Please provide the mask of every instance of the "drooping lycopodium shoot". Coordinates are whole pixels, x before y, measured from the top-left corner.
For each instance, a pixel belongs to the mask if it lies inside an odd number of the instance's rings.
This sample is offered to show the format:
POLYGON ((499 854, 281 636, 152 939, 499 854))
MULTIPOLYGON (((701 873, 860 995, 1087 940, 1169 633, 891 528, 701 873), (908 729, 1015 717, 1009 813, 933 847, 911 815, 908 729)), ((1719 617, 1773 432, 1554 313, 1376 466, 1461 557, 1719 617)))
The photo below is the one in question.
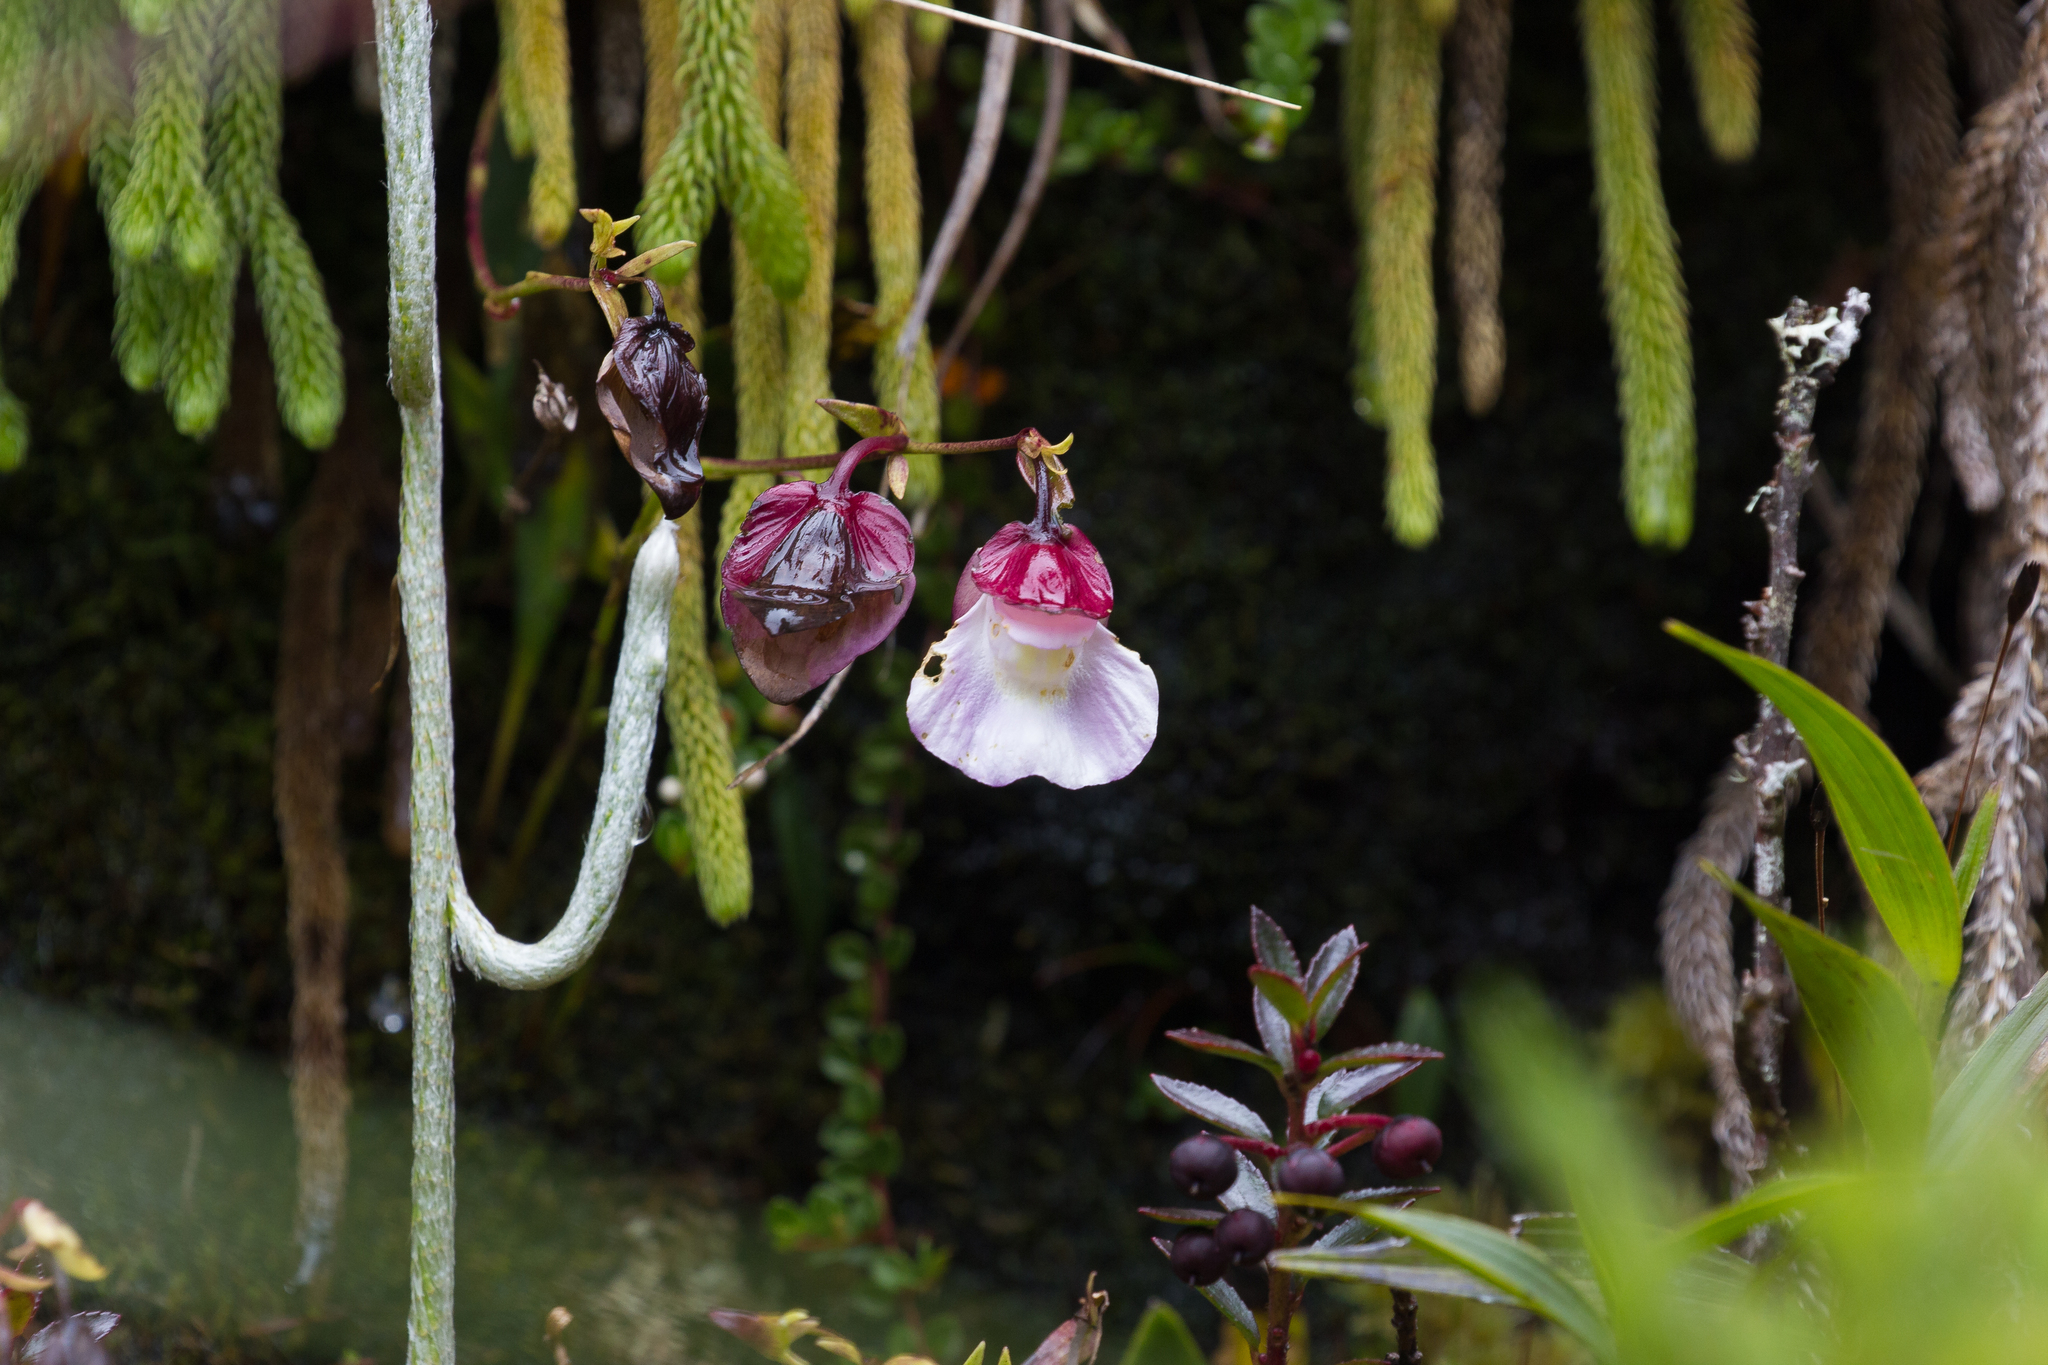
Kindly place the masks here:
POLYGON ((696 343, 689 333, 668 319, 659 289, 650 281, 644 281, 652 304, 649 316, 624 318, 598 372, 597 401, 623 454, 655 494, 668 518, 680 517, 696 504, 705 480, 696 445, 706 417, 707 383, 686 356, 696 343))
POLYGON ((754 501, 721 567, 721 611, 745 671, 764 696, 777 703, 793 702, 887 639, 905 613, 915 589, 914 548, 908 522, 895 506, 877 493, 847 491, 853 469, 870 454, 899 449, 906 441, 901 435, 859 441, 843 455, 830 478, 820 485, 806 480, 774 486, 754 501))
POLYGON ((1131 772, 1150 749, 1157 730, 1158 690, 1154 674, 1135 652, 1121 645, 1103 623, 1114 605, 1110 576, 1101 556, 1085 533, 1060 521, 1055 490, 1067 491, 1055 459, 1032 459, 1038 506, 1033 520, 1008 524, 971 557, 955 592, 953 628, 929 650, 912 681, 907 707, 911 730, 927 750, 985 785, 1001 786, 1035 774, 1069 790, 1114 781, 1131 772))

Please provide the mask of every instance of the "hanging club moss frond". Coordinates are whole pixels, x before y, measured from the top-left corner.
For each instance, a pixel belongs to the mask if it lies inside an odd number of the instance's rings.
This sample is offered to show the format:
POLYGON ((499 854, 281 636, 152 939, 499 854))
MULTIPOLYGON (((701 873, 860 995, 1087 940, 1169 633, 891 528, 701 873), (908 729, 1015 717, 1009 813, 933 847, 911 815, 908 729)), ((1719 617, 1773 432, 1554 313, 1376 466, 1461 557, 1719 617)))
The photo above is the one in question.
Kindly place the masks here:
MULTIPOLYGON (((35 167, 17 162, 0 173, 0 298, 4 298, 11 288, 18 266, 18 231, 22 217, 40 182, 35 167)), ((19 468, 26 459, 28 443, 28 425, 25 404, 0 383, 0 474, 10 473, 19 468)))
POLYGON ((1370 288, 1377 411, 1387 430, 1386 516, 1389 529, 1400 543, 1417 548, 1434 540, 1440 520, 1441 500, 1429 427, 1434 395, 1437 323, 1432 272, 1441 40, 1409 0, 1380 0, 1375 44, 1368 176, 1370 193, 1366 288, 1370 288))
POLYGON ((167 306, 163 359, 163 385, 174 425, 180 433, 197 439, 215 427, 228 399, 234 328, 234 297, 240 254, 232 250, 222 268, 207 276, 173 275, 166 283, 167 306))
POLYGON ((508 144, 517 155, 534 157, 528 197, 528 228, 534 240, 544 247, 560 243, 574 219, 577 206, 576 177, 570 111, 570 63, 564 0, 499 0, 500 44, 499 77, 503 118, 508 144))
POLYGON ((1689 540, 1693 515, 1695 435, 1687 306, 1677 249, 1659 182, 1651 17, 1646 0, 1582 0, 1580 15, 1590 94, 1590 119, 1605 295, 1615 353, 1624 454, 1623 499, 1633 533, 1646 545, 1677 549, 1689 540))
POLYGON ((278 193, 277 174, 282 136, 278 0, 228 0, 220 38, 220 71, 209 128, 212 184, 233 238, 248 252, 253 282, 271 354, 280 414, 288 430, 308 447, 322 447, 332 441, 341 417, 344 398, 339 334, 302 233, 278 193))
POLYGON ((680 8, 678 0, 640 0, 641 47, 644 66, 644 99, 641 128, 641 179, 650 181, 679 124, 680 89, 675 80, 680 62, 679 41, 680 8))
MULTIPOLYGON (((766 460, 780 455, 784 408, 785 354, 782 307, 754 264, 744 242, 736 232, 732 241, 734 304, 732 321, 738 458, 766 460)), ((785 36, 780 0, 764 0, 755 9, 756 94, 765 127, 772 129, 780 124, 785 36)), ((721 563, 755 497, 772 485, 772 474, 746 474, 735 479, 722 508, 715 560, 721 563)))
POLYGON ((673 523, 680 565, 670 626, 665 708, 683 790, 682 805, 688 822, 701 898, 708 916, 723 926, 745 916, 751 907, 752 875, 741 793, 727 788, 734 774, 731 742, 708 652, 705 557, 701 505, 673 523))
POLYGON ((786 34, 787 52, 785 95, 786 146, 806 215, 806 233, 811 259, 820 265, 808 275, 803 290, 785 307, 786 366, 784 449, 792 454, 820 453, 834 448, 835 423, 815 400, 832 396, 830 375, 832 271, 836 232, 841 90, 841 26, 836 0, 789 0, 786 34))
MULTIPOLYGON (((682 94, 677 129, 643 192, 641 233, 643 241, 704 240, 716 203, 723 200, 756 268, 779 300, 796 296, 811 268, 802 205, 787 158, 769 130, 756 97, 756 64, 752 8, 742 0, 692 0, 682 8, 678 31, 679 64, 676 82, 682 94)), ((656 273, 665 280, 680 280, 693 262, 679 257, 677 263, 656 273)))
POLYGON ((1348 189, 1357 233, 1358 284, 1354 288, 1351 381, 1354 409, 1360 418, 1377 425, 1381 419, 1375 395, 1374 332, 1370 278, 1370 234, 1373 202, 1371 171, 1374 57, 1380 0, 1351 0, 1349 11, 1350 39, 1346 47, 1343 96, 1343 125, 1348 189))
POLYGON ((1746 160, 1755 150, 1760 124, 1758 59, 1754 27, 1745 0, 1676 0, 1677 15, 1695 87, 1700 122, 1714 156, 1726 162, 1746 160))
POLYGON ((220 7, 216 0, 175 0, 164 37, 147 42, 137 66, 132 168, 108 223, 115 249, 135 262, 152 257, 166 240, 181 269, 189 275, 211 275, 229 251, 219 209, 206 183, 205 123, 220 7))
MULTIPOLYGON (((938 434, 938 390, 928 338, 921 337, 908 366, 896 355, 896 338, 914 298, 921 271, 921 197, 912 135, 906 9, 880 2, 855 21, 866 126, 865 177, 871 255, 876 281, 875 319, 880 336, 874 352, 874 386, 881 405, 899 412, 913 441, 934 441, 938 434)), ((936 498, 943 483, 937 456, 915 453, 909 457, 910 479, 905 501, 921 506, 936 498)))

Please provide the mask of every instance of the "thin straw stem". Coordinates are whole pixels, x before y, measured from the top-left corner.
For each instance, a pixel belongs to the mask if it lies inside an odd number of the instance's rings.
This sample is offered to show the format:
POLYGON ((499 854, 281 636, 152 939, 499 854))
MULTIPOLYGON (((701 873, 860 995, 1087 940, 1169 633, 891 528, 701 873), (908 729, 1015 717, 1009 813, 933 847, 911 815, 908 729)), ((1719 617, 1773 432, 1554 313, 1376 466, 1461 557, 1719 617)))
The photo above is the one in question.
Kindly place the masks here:
POLYGON ((1264 103, 1297 112, 1302 106, 1252 91, 1219 83, 1126 57, 1101 49, 1046 35, 1033 30, 1003 23, 922 0, 890 0, 895 4, 940 15, 950 20, 1009 34, 1031 41, 1063 49, 1082 56, 1196 87, 1212 90, 1232 97, 1264 103))

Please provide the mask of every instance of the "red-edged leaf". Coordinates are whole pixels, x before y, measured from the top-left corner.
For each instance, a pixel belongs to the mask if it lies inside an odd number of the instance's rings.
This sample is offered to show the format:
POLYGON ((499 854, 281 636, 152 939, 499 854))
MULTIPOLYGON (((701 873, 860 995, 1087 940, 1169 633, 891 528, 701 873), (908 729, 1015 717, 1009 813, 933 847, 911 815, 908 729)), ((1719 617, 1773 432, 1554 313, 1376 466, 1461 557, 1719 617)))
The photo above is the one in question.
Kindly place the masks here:
POLYGON ((1318 1037, 1335 1020, 1335 1016, 1356 979, 1356 962, 1367 946, 1361 943, 1327 968, 1308 1003, 1310 1016, 1315 1020, 1315 1032, 1318 1037))
POLYGON ((1255 906, 1251 908, 1251 933, 1255 956, 1260 965, 1298 981, 1302 974, 1298 956, 1291 942, 1273 919, 1255 906))
POLYGON ((1275 1075, 1283 1074, 1281 1065, 1261 1050, 1243 1042, 1199 1029, 1168 1030, 1164 1037, 1196 1050, 1253 1064, 1275 1075))
POLYGON ((1154 1220, 1171 1224, 1193 1226, 1212 1226, 1220 1222, 1224 1215, 1221 1211, 1183 1208, 1167 1208, 1146 1206, 1137 1210, 1141 1215, 1154 1220))
POLYGON ((1326 1077, 1337 1071, 1379 1064, 1390 1061, 1410 1061, 1419 1062, 1441 1060, 1444 1054, 1437 1050, 1419 1045, 1401 1042, 1390 1042, 1351 1050, 1325 1058, 1316 1072, 1317 1079, 1326 1077))
POLYGON ((1262 966, 1247 968, 1249 977, 1262 996, 1268 1000, 1289 1024, 1298 1028, 1310 1019, 1309 1003, 1296 978, 1262 966))

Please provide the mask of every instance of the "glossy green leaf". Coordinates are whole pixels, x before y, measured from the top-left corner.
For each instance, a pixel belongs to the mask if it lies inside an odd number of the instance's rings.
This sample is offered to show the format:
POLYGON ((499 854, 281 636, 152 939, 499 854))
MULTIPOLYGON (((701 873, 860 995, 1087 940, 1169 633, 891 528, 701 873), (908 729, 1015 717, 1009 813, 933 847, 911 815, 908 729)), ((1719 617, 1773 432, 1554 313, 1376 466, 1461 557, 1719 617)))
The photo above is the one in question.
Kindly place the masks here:
POLYGON ((1117 1365, 1207 1365, 1207 1358, 1179 1313, 1166 1303, 1153 1299, 1142 1314, 1117 1365))
POLYGON ((1774 704, 1797 730, 1827 791, 1834 815, 1861 878, 1900 951, 1917 975, 1945 989, 1960 970, 1962 909, 1942 841, 1908 773, 1881 740, 1845 708, 1790 671, 1715 640, 1679 622, 1666 621, 1666 632, 1721 661, 1774 704))
POLYGON ((1770 1181, 1739 1201, 1716 1207, 1673 1234, 1672 1241, 1684 1256, 1700 1254, 1733 1241, 1752 1227, 1802 1210, 1819 1201, 1868 1182, 1869 1177, 1859 1172, 1835 1172, 1791 1177, 1770 1181))
POLYGON ((1255 966, 1247 969, 1252 983, 1290 1025, 1298 1027, 1306 1023, 1310 1017, 1310 1003, 1295 980, 1279 972, 1267 968, 1255 966))
POLYGON ((1600 1362, 1617 1360, 1616 1344, 1607 1320, 1588 1298, 1539 1253, 1496 1228, 1462 1217, 1429 1211, 1295 1195, 1281 1195, 1283 1202, 1346 1212, 1406 1238, 1501 1290, 1522 1306, 1546 1318, 1578 1338, 1600 1362))
POLYGON ((2032 1062, 2048 1039, 2048 990, 2039 984, 2007 1015, 1976 1050, 1936 1103, 1929 1138, 1929 1160, 1934 1166, 1951 1166, 1967 1160, 1985 1139, 2012 1121, 2014 1114, 2039 1093, 2048 1077, 2035 1072, 2032 1062))
POLYGON ((1932 1105, 1932 1067, 1910 1003, 1899 982, 1875 962, 1761 900, 1714 865, 1702 859, 1701 866, 1731 890, 1764 923, 1783 952, 1800 994, 1801 1004, 1833 1062, 1879 1156, 1892 1161, 1917 1160, 1925 1147, 1932 1105))
POLYGON ((1995 784, 1984 794, 1972 818, 1953 872, 1959 906, 1966 910, 1972 900, 1983 871, 1996 827, 2001 795, 2001 788, 1995 784))
POLYGON ((1240 1041, 1199 1029, 1168 1030, 1165 1037, 1192 1049, 1245 1062, 1259 1067, 1276 1076, 1282 1074, 1282 1067, 1264 1052, 1240 1041))

